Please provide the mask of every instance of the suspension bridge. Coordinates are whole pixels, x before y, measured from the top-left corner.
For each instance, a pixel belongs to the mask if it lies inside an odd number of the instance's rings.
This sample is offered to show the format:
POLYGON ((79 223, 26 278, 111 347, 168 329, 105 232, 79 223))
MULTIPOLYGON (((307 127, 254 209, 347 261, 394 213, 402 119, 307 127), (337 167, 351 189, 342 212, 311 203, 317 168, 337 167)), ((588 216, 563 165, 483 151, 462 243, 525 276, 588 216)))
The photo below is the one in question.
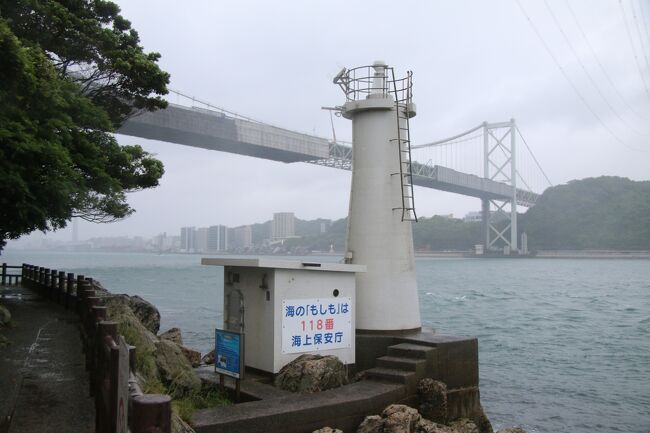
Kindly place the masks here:
MULTIPOLYGON (((551 184, 513 119, 507 122, 491 123, 485 122, 458 135, 433 142, 411 146, 411 180, 414 185, 475 197, 481 200, 483 235, 486 250, 519 251, 517 229, 517 207, 532 207, 543 190, 551 184)), ((352 149, 350 144, 290 130, 255 120, 196 99, 178 92, 172 92, 188 104, 170 103, 167 109, 150 112, 137 113, 128 119, 117 132, 120 134, 289 163, 304 162, 338 169, 352 170, 352 149)))

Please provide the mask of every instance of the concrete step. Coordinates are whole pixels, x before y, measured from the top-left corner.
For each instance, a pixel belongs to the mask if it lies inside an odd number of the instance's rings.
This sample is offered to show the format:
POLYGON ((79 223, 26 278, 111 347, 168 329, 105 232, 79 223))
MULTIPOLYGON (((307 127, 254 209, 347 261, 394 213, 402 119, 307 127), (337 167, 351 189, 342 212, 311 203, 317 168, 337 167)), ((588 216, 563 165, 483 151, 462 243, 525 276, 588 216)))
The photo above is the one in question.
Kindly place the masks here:
POLYGON ((408 358, 427 359, 427 354, 432 351, 436 350, 435 347, 425 346, 416 344, 408 343, 401 343, 396 345, 390 346, 388 348, 388 356, 408 358))
POLYGON ((392 356, 383 356, 377 359, 376 365, 380 368, 399 369, 407 371, 411 371, 417 373, 418 375, 423 374, 426 368, 426 359, 404 357, 392 356))
POLYGON ((401 370, 399 369, 376 367, 365 371, 366 378, 373 380, 384 382, 404 384, 404 385, 411 386, 417 382, 417 376, 415 372, 401 370))

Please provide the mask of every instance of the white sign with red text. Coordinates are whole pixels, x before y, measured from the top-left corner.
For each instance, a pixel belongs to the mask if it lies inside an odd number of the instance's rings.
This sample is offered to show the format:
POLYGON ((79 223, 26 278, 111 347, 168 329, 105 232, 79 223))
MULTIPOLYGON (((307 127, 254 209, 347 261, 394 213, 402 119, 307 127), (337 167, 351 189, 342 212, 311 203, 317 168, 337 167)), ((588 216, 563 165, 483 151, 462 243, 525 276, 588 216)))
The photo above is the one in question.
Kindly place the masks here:
POLYGON ((335 297, 337 298, 303 299, 288 299, 282 301, 282 354, 299 353, 330 350, 351 347, 353 335, 352 330, 352 301, 350 297, 335 297))

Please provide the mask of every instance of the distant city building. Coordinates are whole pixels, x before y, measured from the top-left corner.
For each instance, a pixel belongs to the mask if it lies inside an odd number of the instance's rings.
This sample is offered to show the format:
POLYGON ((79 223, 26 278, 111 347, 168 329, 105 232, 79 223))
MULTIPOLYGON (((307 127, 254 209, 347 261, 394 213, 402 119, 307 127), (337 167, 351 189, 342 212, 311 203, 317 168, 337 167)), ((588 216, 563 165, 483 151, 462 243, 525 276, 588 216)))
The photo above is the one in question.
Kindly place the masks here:
POLYGON ((469 212, 463 217, 464 222, 481 222, 482 220, 482 213, 480 212, 469 212))
POLYGON ((197 252, 204 252, 208 251, 208 233, 209 229, 207 227, 203 227, 196 230, 195 241, 195 248, 197 252))
MULTIPOLYGON (((482 212, 468 212, 463 219, 465 223, 466 222, 482 222, 482 212)), ((502 220, 507 219, 507 216, 500 212, 491 211, 490 213, 492 221, 497 222, 502 220)))
POLYGON ((246 249, 252 247, 252 227, 249 225, 229 229, 228 242, 228 250, 246 249))
POLYGON ((326 220, 320 220, 320 233, 323 234, 327 233, 328 232, 331 225, 332 221, 328 219, 324 219, 326 220))
POLYGON ((195 244, 196 232, 195 227, 182 227, 180 237, 180 252, 194 252, 196 248, 195 244))
POLYGON ((289 238, 295 236, 295 218, 293 212, 283 212, 279 213, 274 213, 271 228, 271 240, 280 240, 289 238))
POLYGON ((228 249, 228 228, 223 225, 217 225, 208 227, 207 238, 207 251, 224 251, 228 249))

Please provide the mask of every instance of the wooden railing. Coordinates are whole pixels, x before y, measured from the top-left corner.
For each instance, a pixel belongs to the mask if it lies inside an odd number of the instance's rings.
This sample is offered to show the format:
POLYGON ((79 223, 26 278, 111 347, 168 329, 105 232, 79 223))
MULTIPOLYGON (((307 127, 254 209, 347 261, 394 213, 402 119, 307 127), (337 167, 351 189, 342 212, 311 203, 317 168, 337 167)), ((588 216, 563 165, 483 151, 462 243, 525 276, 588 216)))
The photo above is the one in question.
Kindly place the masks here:
MULTIPOLYGON (((46 268, 24 264, 6 268, 22 268, 20 276, 23 286, 30 288, 70 309, 76 310, 80 317, 82 342, 86 360, 86 368, 90 376, 90 395, 94 398, 96 413, 96 433, 171 433, 171 397, 167 395, 143 393, 135 379, 136 365, 136 347, 126 346, 122 337, 118 335, 118 323, 106 320, 107 308, 102 305, 102 298, 98 297, 91 278, 46 268), (127 401, 119 398, 124 394, 120 389, 127 389, 127 401), (128 356, 121 356, 120 351, 128 350, 128 356)), ((3 264, 3 277, 5 268, 3 264)))
POLYGON ((21 281, 22 277, 22 272, 16 273, 9 273, 8 270, 13 269, 22 269, 22 266, 10 266, 5 263, 2 263, 0 278, 0 285, 6 285, 17 284, 21 281))

